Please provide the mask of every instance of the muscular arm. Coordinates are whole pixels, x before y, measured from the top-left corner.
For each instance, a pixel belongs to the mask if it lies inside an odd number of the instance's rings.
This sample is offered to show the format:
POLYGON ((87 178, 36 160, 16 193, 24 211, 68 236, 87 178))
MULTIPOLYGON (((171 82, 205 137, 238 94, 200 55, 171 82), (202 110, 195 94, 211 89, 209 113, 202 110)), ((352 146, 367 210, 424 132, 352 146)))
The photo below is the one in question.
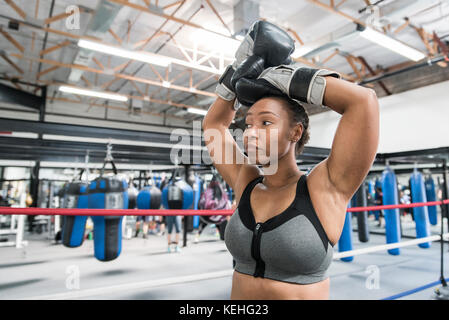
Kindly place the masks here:
MULTIPOLYGON (((240 149, 229 130, 229 127, 234 117, 236 112, 233 108, 234 101, 227 101, 219 97, 212 105, 203 121, 203 127, 205 143, 208 149, 211 158, 215 167, 226 182, 232 188, 238 193, 236 184, 239 179, 240 174, 244 166, 250 169, 250 178, 255 178, 260 174, 259 169, 255 166, 247 165, 247 158, 240 149)), ((244 177, 245 182, 248 180, 244 177)))
POLYGON ((335 111, 342 115, 334 138, 330 155, 326 161, 328 171, 329 179, 339 193, 343 195, 346 199, 350 199, 364 180, 375 158, 377 151, 379 140, 379 107, 377 98, 374 91, 343 80, 336 79, 331 77, 326 77, 327 84, 324 99, 324 104, 335 111))

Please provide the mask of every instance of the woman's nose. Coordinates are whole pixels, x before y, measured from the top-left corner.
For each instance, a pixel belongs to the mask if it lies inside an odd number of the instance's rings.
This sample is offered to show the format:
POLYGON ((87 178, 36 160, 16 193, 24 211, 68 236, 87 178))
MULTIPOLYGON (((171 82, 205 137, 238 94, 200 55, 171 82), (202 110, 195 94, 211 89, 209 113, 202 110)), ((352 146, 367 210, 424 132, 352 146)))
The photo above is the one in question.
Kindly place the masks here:
POLYGON ((258 130, 254 127, 250 127, 252 128, 247 129, 245 133, 249 140, 250 139, 257 139, 258 135, 258 130))

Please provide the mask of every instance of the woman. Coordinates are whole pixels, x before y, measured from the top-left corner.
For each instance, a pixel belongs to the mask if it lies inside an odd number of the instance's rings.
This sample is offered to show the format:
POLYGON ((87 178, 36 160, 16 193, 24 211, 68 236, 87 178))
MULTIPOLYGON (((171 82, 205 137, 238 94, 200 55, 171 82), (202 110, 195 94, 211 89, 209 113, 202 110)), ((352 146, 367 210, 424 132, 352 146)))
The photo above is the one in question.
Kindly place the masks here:
POLYGON ((228 185, 235 191, 237 207, 226 228, 225 242, 236 263, 233 278, 231 299, 328 299, 330 284, 327 271, 332 260, 332 248, 338 242, 344 223, 348 203, 367 175, 376 155, 379 132, 379 110, 377 98, 374 91, 339 79, 332 73, 320 70, 283 66, 266 69, 258 78, 227 86, 227 90, 217 88, 218 97, 209 110, 203 122, 205 140, 214 165, 228 185), (320 163, 306 176, 297 166, 296 157, 303 149, 309 138, 309 120, 306 112, 298 100, 328 107, 342 116, 335 135, 329 157, 320 163), (244 134, 244 151, 239 148, 228 129, 235 115, 235 94, 240 101, 251 102, 246 117, 246 128, 244 134), (277 165, 275 172, 263 173, 274 161, 277 165), (253 164, 245 154, 249 154, 250 150, 257 151, 253 164), (302 92, 308 92, 307 96, 301 96, 302 92))

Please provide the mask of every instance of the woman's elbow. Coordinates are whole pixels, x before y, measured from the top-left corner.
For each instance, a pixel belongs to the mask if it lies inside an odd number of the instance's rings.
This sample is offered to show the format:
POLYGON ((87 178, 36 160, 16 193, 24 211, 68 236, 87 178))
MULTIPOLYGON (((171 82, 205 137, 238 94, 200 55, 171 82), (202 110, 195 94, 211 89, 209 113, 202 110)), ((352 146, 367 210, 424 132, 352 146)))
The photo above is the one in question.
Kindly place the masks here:
POLYGON ((369 105, 375 107, 373 108, 379 109, 379 107, 378 98, 376 93, 375 90, 374 90, 370 88, 366 88, 366 99, 369 105))

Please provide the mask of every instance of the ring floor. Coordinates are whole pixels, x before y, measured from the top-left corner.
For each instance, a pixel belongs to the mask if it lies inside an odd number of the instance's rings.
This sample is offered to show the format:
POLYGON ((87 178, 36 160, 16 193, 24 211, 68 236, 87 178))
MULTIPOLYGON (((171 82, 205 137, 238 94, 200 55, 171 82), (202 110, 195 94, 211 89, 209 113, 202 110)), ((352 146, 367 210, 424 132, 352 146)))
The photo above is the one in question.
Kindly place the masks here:
MULTIPOLYGON (((182 248, 181 253, 167 253, 166 236, 149 235, 147 239, 139 238, 123 239, 121 257, 109 262, 100 262, 93 257, 93 240, 86 240, 81 247, 69 249, 51 242, 46 235, 25 234, 25 240, 29 241, 28 246, 22 249, 7 247, 0 247, 0 299, 97 299, 208 300, 229 300, 232 284, 232 258, 225 245, 209 226, 201 235, 199 243, 193 243, 193 235, 188 234, 188 246, 182 248)), ((329 271, 331 284, 330 300, 374 300, 381 299, 430 284, 439 280, 440 272, 440 243, 434 242, 429 249, 421 249, 417 245, 401 248, 400 256, 393 256, 384 251, 356 256, 352 262, 334 260, 329 271)), ((440 285, 436 284, 399 299, 429 300, 433 298, 433 290, 440 285)), ((372 234, 368 243, 360 243, 354 231, 354 249, 385 244, 385 236, 372 234)), ((449 275, 449 258, 448 245, 445 243, 445 277, 449 275)), ((413 233, 411 224, 403 228, 403 232, 413 233)), ((371 230, 375 229, 377 222, 370 221, 371 230)), ((438 234, 439 227, 432 228, 432 234, 438 234)))

